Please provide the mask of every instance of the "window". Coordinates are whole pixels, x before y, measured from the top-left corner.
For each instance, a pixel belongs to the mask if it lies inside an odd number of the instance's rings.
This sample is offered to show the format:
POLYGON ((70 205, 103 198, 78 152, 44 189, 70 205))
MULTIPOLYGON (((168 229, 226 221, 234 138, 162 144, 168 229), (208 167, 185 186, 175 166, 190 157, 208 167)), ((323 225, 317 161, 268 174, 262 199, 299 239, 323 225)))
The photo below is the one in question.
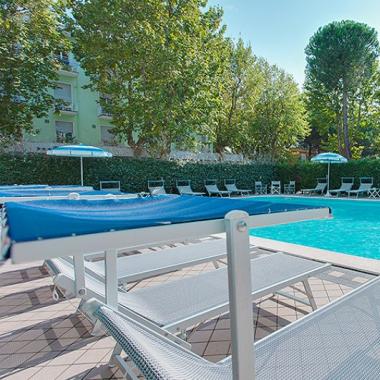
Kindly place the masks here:
POLYGON ((56 88, 54 90, 54 95, 56 99, 60 99, 66 102, 71 103, 72 101, 71 90, 71 86, 70 84, 58 83, 56 88))
POLYGON ((101 126, 101 140, 103 144, 110 145, 116 145, 117 143, 115 137, 115 136, 111 131, 112 127, 106 126, 101 126))
POLYGON ((56 134, 56 138, 58 143, 69 143, 73 142, 74 138, 73 137, 73 122, 61 121, 57 121, 55 122, 56 134))
POLYGON ((111 116, 111 114, 107 109, 111 104, 111 97, 107 95, 101 93, 99 101, 100 105, 100 115, 111 116))
POLYGON ((58 83, 56 88, 54 90, 54 98, 60 101, 64 103, 62 104, 57 104, 57 108, 60 110, 73 110, 72 101, 71 85, 70 84, 58 83))

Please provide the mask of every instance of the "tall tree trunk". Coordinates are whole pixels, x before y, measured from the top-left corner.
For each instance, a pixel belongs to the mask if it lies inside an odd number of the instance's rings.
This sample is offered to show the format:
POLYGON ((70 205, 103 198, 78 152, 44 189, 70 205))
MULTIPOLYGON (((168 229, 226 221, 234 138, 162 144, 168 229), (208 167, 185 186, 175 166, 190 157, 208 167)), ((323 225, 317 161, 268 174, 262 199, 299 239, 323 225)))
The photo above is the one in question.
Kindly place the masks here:
POLYGON ((341 114, 342 113, 338 112, 336 114, 336 122, 337 134, 338 152, 343 155, 345 154, 343 146, 342 135, 342 129, 341 114))
POLYGON ((348 116, 348 93, 345 83, 343 86, 343 110, 342 108, 343 114, 343 133, 344 141, 345 155, 347 159, 351 159, 351 150, 349 133, 348 116))

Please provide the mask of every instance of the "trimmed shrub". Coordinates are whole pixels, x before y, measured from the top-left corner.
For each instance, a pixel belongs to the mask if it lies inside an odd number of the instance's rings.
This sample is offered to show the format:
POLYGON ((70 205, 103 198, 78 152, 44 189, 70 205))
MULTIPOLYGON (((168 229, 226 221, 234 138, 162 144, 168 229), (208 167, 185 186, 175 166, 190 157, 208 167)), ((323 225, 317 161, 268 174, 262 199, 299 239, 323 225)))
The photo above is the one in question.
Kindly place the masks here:
MULTIPOLYGON (((84 176, 85 184, 98 187, 100 180, 120 180, 124 191, 133 192, 147 191, 147 180, 164 178, 166 185, 166 189, 170 192, 175 192, 175 186, 176 180, 191 179, 194 190, 204 191, 204 179, 216 179, 222 187, 224 179, 235 178, 240 187, 252 188, 255 180, 261 180, 266 183, 273 177, 274 165, 268 164, 251 164, 247 165, 227 163, 199 163, 157 160, 149 158, 139 159, 124 157, 114 157, 110 159, 89 158, 84 160, 84 176)), ((29 154, 27 155, 0 155, 1 184, 25 184, 29 183, 38 184, 42 183, 55 184, 80 184, 80 163, 78 158, 56 157, 38 154, 29 154)))
MULTIPOLYGON (((222 188, 224 179, 236 179, 239 187, 252 189, 256 180, 262 180, 265 184, 273 180, 281 180, 283 184, 296 179, 297 189, 314 187, 316 183, 316 178, 326 176, 327 170, 327 165, 307 162, 271 164, 263 163, 240 164, 236 163, 201 163, 157 160, 149 158, 139 159, 124 157, 116 157, 109 159, 100 159, 92 158, 84 159, 84 170, 85 184, 93 186, 97 188, 101 180, 120 180, 124 191, 133 192, 147 191, 147 181, 161 178, 165 179, 167 192, 175 192, 175 181, 183 179, 190 179, 195 191, 204 191, 204 179, 217 179, 219 184, 222 188)), ((78 158, 55 157, 39 154, 28 154, 26 155, 0 155, 1 184, 25 184, 29 183, 66 184, 80 184, 80 163, 78 158)), ((380 160, 365 160, 351 161, 347 164, 331 165, 331 188, 340 187, 340 176, 356 177, 356 185, 362 175, 374 177, 374 185, 380 185, 380 160)))

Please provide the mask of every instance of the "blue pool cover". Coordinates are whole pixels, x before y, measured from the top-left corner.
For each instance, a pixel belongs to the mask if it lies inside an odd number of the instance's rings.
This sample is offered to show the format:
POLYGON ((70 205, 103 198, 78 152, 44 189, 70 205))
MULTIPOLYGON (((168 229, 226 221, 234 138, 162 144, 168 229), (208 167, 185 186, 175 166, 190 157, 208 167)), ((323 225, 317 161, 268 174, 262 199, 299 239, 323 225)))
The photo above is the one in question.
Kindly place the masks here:
MULTIPOLYGON (((95 191, 92 187, 70 186, 56 186, 50 187, 46 186, 40 187, 32 187, 17 186, 13 187, 0 187, 0 198, 15 197, 24 197, 47 196, 64 196, 74 192, 81 194, 87 193, 95 191)), ((103 194, 98 192, 95 194, 103 194)))
POLYGON ((224 218, 225 214, 232 210, 242 210, 254 215, 306 209, 314 209, 319 207, 305 205, 252 200, 227 199, 186 196, 159 196, 143 198, 95 200, 62 200, 19 202, 6 202, 5 207, 8 228, 8 236, 12 242, 24 242, 45 239, 129 229, 176 223, 207 220, 224 218))

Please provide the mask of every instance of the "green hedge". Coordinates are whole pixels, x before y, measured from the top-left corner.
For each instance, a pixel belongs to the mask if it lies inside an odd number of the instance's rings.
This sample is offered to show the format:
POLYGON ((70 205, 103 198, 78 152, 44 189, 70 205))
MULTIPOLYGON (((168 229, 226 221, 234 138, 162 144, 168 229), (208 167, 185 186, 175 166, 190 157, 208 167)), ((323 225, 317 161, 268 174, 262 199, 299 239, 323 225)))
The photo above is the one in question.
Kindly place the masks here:
MULTIPOLYGON (((203 164, 149 159, 138 159, 122 157, 115 157, 111 159, 84 159, 84 168, 85 184, 98 187, 100 180, 120 180, 122 184, 122 189, 131 192, 147 191, 147 179, 165 179, 167 191, 175 192, 175 181, 182 179, 191 179, 194 190, 202 191, 205 178, 217 179, 221 186, 225 178, 237 178, 239 186, 251 188, 254 181, 260 179, 266 183, 273 177, 274 166, 269 164, 249 165, 222 163, 203 164)), ((80 184, 80 166, 78 158, 54 157, 37 154, 30 154, 25 156, 13 155, 0 155, 0 168, 1 176, 0 183, 5 184, 37 183, 60 184, 80 184)))
MULTIPOLYGON (((191 179, 194 189, 202 192, 204 179, 218 179, 220 186, 225 178, 236 178, 239 186, 243 188, 252 188, 255 180, 261 180, 266 184, 272 179, 281 180, 284 184, 290 180, 296 180, 298 188, 306 188, 315 186, 316 178, 326 176, 327 166, 308 162, 301 162, 294 164, 243 164, 221 163, 188 163, 150 159, 139 159, 120 157, 115 157, 111 159, 85 159, 85 184, 98 187, 100 180, 120 180, 124 191, 136 192, 147 190, 147 179, 165 179, 167 191, 175 192, 175 181, 179 179, 191 179)), ((80 184, 80 172, 79 159, 73 158, 50 157, 40 154, 30 154, 26 155, 0 155, 0 184, 27 183, 72 184, 80 184)), ((331 171, 332 187, 339 187, 341 176, 355 176, 357 181, 360 176, 373 176, 375 185, 380 185, 380 160, 360 160, 341 165, 333 165, 331 171)))
MULTIPOLYGON (((300 162, 292 165, 284 164, 279 164, 274 168, 275 176, 282 180, 285 183, 290 180, 296 180, 297 185, 297 189, 314 187, 316 183, 316 178, 323 177, 327 174, 327 164, 317 164, 309 162, 300 162)), ((331 181, 331 188, 338 188, 341 182, 340 177, 355 177, 355 185, 359 185, 359 178, 364 176, 373 177, 375 186, 380 186, 380 160, 373 159, 352 160, 345 164, 331 165, 331 171, 330 175, 331 181)))

